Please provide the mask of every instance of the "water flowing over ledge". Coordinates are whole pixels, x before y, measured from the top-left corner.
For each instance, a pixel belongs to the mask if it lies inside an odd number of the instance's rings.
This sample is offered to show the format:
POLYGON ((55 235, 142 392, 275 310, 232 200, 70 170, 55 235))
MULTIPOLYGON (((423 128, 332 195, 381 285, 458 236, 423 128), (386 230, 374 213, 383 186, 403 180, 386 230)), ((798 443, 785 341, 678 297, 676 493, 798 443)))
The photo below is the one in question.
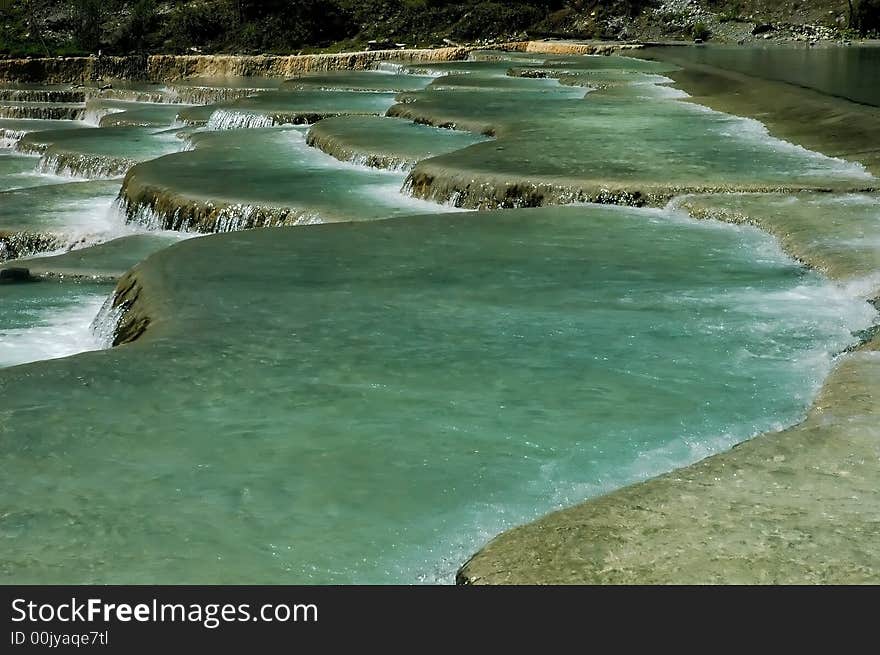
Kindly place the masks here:
POLYGON ((321 219, 312 211, 289 208, 194 199, 165 189, 134 183, 136 171, 126 177, 117 205, 128 223, 139 225, 149 230, 171 230, 183 232, 220 233, 254 228, 305 225, 320 223, 321 219))
MULTIPOLYGON (((201 238, 161 252, 141 264, 120 280, 112 306, 121 316, 112 341, 125 347, 111 354, 122 376, 132 369, 132 361, 158 361, 170 379, 178 379, 188 350, 199 352, 199 333, 211 333, 213 354, 225 356, 219 367, 240 372, 240 362, 227 359, 235 350, 263 374, 257 381, 243 380, 231 395, 242 403, 252 394, 266 399, 295 397, 295 407, 279 421, 244 416, 229 435, 230 443, 237 443, 235 435, 252 424, 259 434, 285 432, 280 443, 297 444, 288 434, 307 434, 289 426, 308 412, 319 425, 323 408, 345 401, 372 408, 365 423, 384 435, 383 421, 399 421, 402 406, 421 407, 410 396, 415 385, 422 390, 414 397, 435 403, 442 417, 423 419, 432 424, 427 433, 443 434, 439 447, 461 465, 478 467, 482 457, 460 446, 480 437, 453 431, 450 426, 472 430, 475 416, 488 416, 475 432, 491 431, 493 417, 517 427, 522 420, 539 422, 506 441, 507 427, 500 434, 504 463, 541 461, 526 477, 500 475, 513 488, 477 501, 474 508, 455 517, 438 544, 436 534, 430 537, 431 553, 420 547, 387 555, 402 572, 392 579, 409 580, 450 581, 451 573, 478 541, 529 511, 513 500, 526 487, 539 500, 531 511, 539 511, 570 495, 591 493, 582 489, 594 478, 567 460, 567 439, 579 434, 584 438, 584 417, 565 387, 541 391, 520 382, 535 363, 522 359, 522 343, 530 343, 538 355, 559 348, 559 370, 547 379, 578 375, 569 357, 601 362, 604 351, 597 342, 587 349, 571 348, 572 331, 602 307, 587 303, 579 308, 580 320, 569 322, 564 316, 581 292, 569 284, 576 279, 589 288, 584 276, 605 266, 583 267, 602 253, 601 261, 625 271, 643 271, 647 265, 637 244, 647 234, 653 246, 648 252, 652 272, 659 269, 655 254, 673 248, 680 268, 663 276, 674 281, 680 269, 688 280, 676 283, 666 292, 612 302, 611 313, 634 317, 629 312, 684 311, 682 304, 710 321, 689 325, 687 338, 678 340, 678 346, 698 339, 711 348, 716 338, 704 330, 716 322, 703 313, 707 311, 726 323, 732 319, 748 329, 734 331, 749 347, 742 356, 752 365, 763 367, 764 356, 782 357, 775 349, 780 340, 766 337, 797 331, 812 342, 797 367, 810 372, 809 385, 818 384, 828 366, 825 340, 810 332, 816 326, 816 310, 824 306, 844 308, 849 318, 842 322, 834 309, 821 312, 822 335, 831 325, 834 342, 850 343, 847 326, 861 323, 866 312, 852 299, 834 298, 834 289, 781 256, 772 240, 754 230, 687 221, 660 211, 591 206, 515 211, 456 216, 435 216, 301 229, 261 230, 201 238), (494 402, 478 400, 463 414, 460 403, 469 403, 458 384, 463 370, 484 371, 485 364, 470 362, 474 346, 455 337, 445 342, 451 353, 442 357, 424 349, 436 342, 435 332, 415 316, 419 329, 399 328, 413 337, 412 342, 371 330, 387 324, 388 311, 414 316, 407 305, 398 307, 403 298, 422 303, 427 296, 443 315, 468 317, 459 327, 469 333, 477 329, 481 337, 509 344, 503 355, 494 349, 483 361, 498 362, 507 382, 491 397, 507 407, 498 409, 494 402), (286 360, 275 365, 261 359, 279 350, 278 338, 295 351, 292 360, 307 351, 338 362, 341 374, 324 396, 325 378, 302 382, 301 370, 290 369, 286 360), (567 435, 552 452, 532 443, 527 434, 552 425, 567 435), (722 282, 727 294, 715 295, 713 283, 704 288, 705 267, 713 262, 718 271, 728 270, 737 292, 722 282), (438 389, 436 380, 415 376, 416 371, 435 371, 438 361, 449 362, 455 382, 438 389), (376 347, 365 349, 359 338, 343 354, 332 348, 325 352, 314 345, 347 343, 340 334, 360 335, 376 347), (633 241, 617 257, 602 239, 619 235, 622 227, 633 241), (751 285, 766 279, 769 270, 786 280, 780 288, 756 289, 751 285), (432 301, 444 297, 450 284, 461 290, 461 307, 432 301), (699 268, 693 260, 683 261, 678 256, 708 242, 712 245, 701 250, 699 268), (561 415, 538 410, 566 396, 561 415), (505 400, 537 393, 540 397, 524 407, 505 400), (264 325, 266 313, 279 313, 277 308, 284 308, 276 323, 264 325), (348 303, 359 308, 354 315, 343 313, 340 308, 348 303), (350 356, 358 363, 356 377, 351 379, 350 356), (757 243, 763 264, 751 261, 757 243), (812 362, 815 346, 823 357, 819 365, 812 362), (505 315, 525 311, 509 325, 505 315), (729 303, 736 317, 719 313, 729 303), (799 318, 786 317, 782 307, 789 307, 799 318), (400 390, 388 381, 406 378, 400 390), (536 303, 550 311, 534 315, 536 303), (538 221, 551 220, 556 233, 538 221), (383 275, 381 286, 374 283, 376 273, 383 275), (523 341, 516 338, 523 330, 530 336, 523 341), (380 398, 393 404, 381 410, 380 398), (526 331, 526 325, 535 325, 537 332, 526 331), (289 385, 302 383, 293 394, 289 385), (167 356, 156 357, 156 347, 167 356), (743 281, 744 268, 752 273, 743 281), (446 419, 450 411, 460 418, 446 419), (578 234, 577 247, 570 239, 578 234)), ((658 472, 697 457, 705 449, 712 453, 745 437, 753 417, 764 430, 780 418, 769 418, 761 407, 752 407, 747 426, 736 425, 725 439, 703 441, 710 429, 695 427, 693 441, 681 449, 651 454, 627 467, 614 480, 628 481, 640 471, 658 472)), ((203 375, 218 366, 215 362, 210 369, 185 374, 186 420, 199 420, 191 405, 218 408, 228 398, 230 379, 203 375)), ((797 401, 785 403, 787 420, 797 420, 805 390, 798 386, 797 390, 779 391, 780 397, 795 393, 797 401)), ((343 562, 360 571, 361 554, 354 558, 336 557, 334 570, 348 571, 343 562)), ((629 383, 655 389, 650 377, 634 376, 629 383)), ((729 392, 748 396, 750 385, 733 382, 729 392)), ((573 384, 595 390, 600 383, 588 376, 573 384)), ((433 521, 435 505, 417 511, 421 520, 433 521)), ((582 458, 591 458, 589 440, 574 448, 582 458)), ((392 474, 379 465, 374 472, 385 485, 392 474)), ((492 477, 488 470, 470 480, 476 485, 492 477)), ((297 554, 288 554, 295 576, 299 574, 297 554)), ((619 370, 624 366, 615 359, 599 366, 619 370)), ((677 400, 691 407, 692 393, 686 393, 677 400)), ((137 388, 122 393, 138 397, 142 392, 137 388)), ((362 573, 339 579, 364 579, 362 573)), ((610 274, 607 281, 621 280, 617 274, 610 274)), ((732 396, 721 394, 725 407, 732 396)), ((628 295, 625 276, 620 289, 628 295)), ((341 435, 351 429, 341 425, 341 435)), ((603 483, 614 484, 603 474, 603 483)), ((654 336, 662 340, 665 330, 654 336)))
POLYGON ((81 120, 85 114, 85 105, 76 103, 65 103, 61 104, 20 102, 15 104, 11 103, 0 105, 0 119, 31 119, 54 120, 81 120))
POLYGON ((61 249, 69 245, 70 241, 61 235, 49 233, 24 232, 0 230, 0 263, 33 255, 39 253, 61 249))
MULTIPOLYGON (((104 345, 130 343, 155 326, 151 322, 157 317, 161 317, 163 312, 155 311, 156 305, 163 294, 154 280, 148 280, 148 267, 141 267, 136 274, 124 276, 111 300, 106 304, 94 326, 104 345)), ((151 228, 164 227, 167 221, 178 229, 204 229, 204 231, 224 231, 248 226, 239 222, 243 217, 247 223, 249 214, 257 210, 251 205, 237 203, 228 204, 212 217, 206 217, 214 209, 202 207, 195 212, 198 216, 189 219, 178 216, 179 209, 187 202, 195 202, 203 206, 206 201, 196 198, 184 198, 182 194, 177 194, 178 198, 167 203, 169 207, 174 206, 178 207, 172 213, 169 208, 159 213, 153 210, 154 200, 147 199, 144 204, 137 203, 128 207, 126 197, 121 199, 119 205, 122 211, 136 222, 140 222, 151 228)), ((568 186, 548 177, 548 188, 542 188, 543 181, 528 180, 512 191, 500 184, 497 189, 481 191, 486 198, 492 193, 498 205, 487 204, 478 206, 495 206, 516 207, 531 203, 539 204, 576 201, 588 198, 584 187, 575 184, 568 186)), ((851 295, 852 287, 861 287, 869 297, 877 297, 877 276, 850 278, 860 273, 852 271, 862 265, 857 262, 847 261, 842 263, 833 259, 833 246, 824 253, 825 261, 820 263, 819 257, 815 252, 811 255, 809 247, 797 251, 796 242, 784 243, 791 233, 786 229, 779 229, 773 233, 780 237, 789 252, 798 252, 798 258, 816 268, 830 274, 835 279, 847 278, 847 289, 844 295, 851 295), (844 268, 849 272, 843 273, 844 268)), ((685 208, 693 215, 708 218, 725 218, 734 222, 756 224, 769 230, 767 222, 762 223, 756 216, 764 216, 767 208, 773 206, 773 199, 761 198, 757 201, 761 213, 757 214, 746 207, 720 207, 709 199, 689 197, 679 199, 672 209, 685 208), (722 215, 728 210, 727 217, 722 215)), ((812 508, 810 504, 802 505, 791 503, 783 509, 782 528, 773 533, 773 522, 769 519, 762 524, 762 529, 770 532, 769 540, 760 543, 765 545, 769 542, 768 551, 780 539, 786 540, 786 545, 801 545, 805 540, 799 532, 801 525, 796 517, 812 508)), ((834 397, 834 392, 828 392, 830 387, 841 384, 834 378, 829 378, 825 394, 816 404, 824 414, 817 420, 812 420, 816 417, 811 414, 812 425, 819 424, 823 427, 835 422, 846 426, 850 430, 861 428, 863 423, 870 426, 869 420, 875 420, 876 416, 870 416, 862 422, 858 411, 864 413, 863 408, 855 407, 854 414, 837 417, 822 405, 828 397, 834 397)), ((666 197, 663 192, 651 192, 640 188, 631 194, 624 188, 619 195, 614 195, 607 185, 601 186, 595 199, 602 199, 602 194, 607 194, 603 201, 630 204, 659 204, 665 201, 666 197)), ((639 578, 627 578, 639 564, 629 553, 614 552, 606 560, 600 574, 609 574, 607 581, 616 581, 639 578)), ((871 372, 863 368, 857 370, 855 376, 865 373, 860 380, 856 380, 847 391, 861 398, 866 395, 870 398, 874 392, 871 383, 876 388, 876 376, 871 379, 871 372)), ((861 357, 870 349, 876 350, 876 332, 865 331, 858 351, 847 358, 839 370, 843 369, 850 361, 862 363, 871 361, 870 354, 865 360, 861 357)), ((468 566, 462 574, 460 580, 466 582, 495 581, 510 581, 500 575, 495 578, 482 576, 478 569, 482 557, 478 556, 468 566)), ((830 575, 822 566, 829 565, 828 570, 835 570, 838 576, 842 570, 838 562, 822 562, 817 566, 815 561, 807 561, 803 568, 814 579, 822 579, 821 576, 830 575)), ((852 474, 851 462, 835 463, 832 468, 825 459, 819 464, 828 466, 824 472, 830 477, 838 475, 845 476, 852 474)), ((851 503, 844 506, 844 510, 852 513, 849 523, 841 522, 838 527, 843 530, 849 525, 867 519, 873 521, 872 517, 865 514, 857 515, 858 507, 851 503)), ((863 475, 863 471, 857 471, 858 483, 848 486, 842 485, 846 492, 871 493, 864 488, 867 476, 863 475)), ((792 464, 790 469, 815 471, 818 465, 810 460, 800 459, 797 464, 792 464)), ((778 467, 769 478, 770 483, 777 483, 774 489, 779 490, 778 482, 773 476, 780 475, 784 478, 792 474, 787 465, 778 467)), ((458 190, 454 190, 449 198, 452 202, 466 206, 469 202, 479 203, 479 200, 470 201, 458 190)), ((859 575, 871 576, 875 572, 869 567, 851 567, 852 579, 859 580, 859 575)), ((866 546, 859 542, 857 548, 859 552, 846 554, 850 562, 857 562, 864 551, 870 550, 870 540, 866 546)), ((702 489, 705 481, 699 478, 692 481, 692 486, 684 488, 684 493, 689 493, 693 488, 702 489)), ((694 575, 711 575, 713 571, 712 567, 704 568, 693 566, 694 575)), ((683 186, 669 185, 664 190, 675 189, 675 193, 699 189, 683 186)), ((796 492, 809 486, 809 480, 786 490, 786 492, 796 492)), ((790 455, 778 453, 772 457, 775 463, 785 462, 790 455)), ((823 488, 820 493, 825 495, 818 500, 828 499, 835 501, 834 493, 823 488)), ((795 288, 786 300, 797 304, 799 291, 795 288)), ((842 553, 843 549, 841 543, 828 542, 831 547, 842 553)), ((835 453, 833 448, 824 450, 823 456, 830 455, 828 460, 832 460, 835 453)), ((735 515, 737 510, 732 510, 722 504, 715 507, 735 515)), ((342 156, 343 148, 334 154, 337 158, 352 160, 348 155, 342 156)), ((750 572, 754 571, 753 560, 741 568, 750 572)), ((577 557, 583 556, 583 544, 576 544, 577 557)), ((670 569, 667 561, 665 573, 662 565, 657 575, 661 577, 670 569)), ((814 196, 806 194, 799 194, 796 199, 800 201, 814 196)), ((764 564, 758 564, 759 575, 766 575, 768 570, 760 568, 764 564)), ((712 525, 711 517, 700 523, 704 527, 712 525)), ((767 509, 767 514, 772 514, 778 507, 769 508, 765 505, 761 509, 767 509)), ((659 513, 665 511, 667 505, 661 500, 659 513)), ((650 548, 652 544, 648 543, 641 549, 645 552, 651 552, 650 548)), ((570 524, 565 524, 559 531, 571 530, 570 524)), ((757 485, 766 491, 772 484, 757 485)), ((866 434, 872 438, 877 435, 869 429, 866 434)), ((844 384, 853 379, 850 371, 849 377, 845 378, 844 384)), ((795 451, 795 445, 789 443, 789 451, 795 451)), ((759 140, 766 137, 766 133, 759 133, 759 140)), ((238 243, 233 236, 227 243, 238 243)), ((740 542, 747 542, 750 535, 746 535, 740 542)), ((822 507, 828 507, 834 503, 822 503, 822 507)), ((698 534, 692 543, 697 543, 700 539, 698 534)), ((809 432, 808 437, 815 437, 815 432, 809 432)), ((741 190, 749 187, 744 185, 736 188, 741 190)), ((738 478, 732 482, 737 484, 743 478, 738 478)), ((497 573, 503 569, 496 567, 493 571, 497 573)), ((801 559, 796 563, 803 565, 805 560, 801 559)), ((504 569, 504 575, 510 573, 509 569, 504 569)), ((856 188, 844 185, 838 188, 856 188)), ((655 568, 649 566, 649 575, 655 568)), ((817 501, 816 497, 812 497, 809 502, 817 501)), ((515 548, 523 549, 520 542, 515 548)), ((490 521, 487 525, 492 526, 497 525, 490 521)), ((478 198, 480 194, 475 192, 474 197, 478 198)), ((130 349, 124 349, 122 353, 127 353, 130 349)), ((842 398, 846 399, 846 394, 840 394, 842 398)), ((722 477, 715 471, 716 478, 722 477)), ((866 261, 870 264, 871 260, 869 256, 866 261)), ((833 211, 827 213, 834 217, 833 211)), ((863 448, 864 442, 857 447, 863 448)), ((655 522, 654 529, 659 528, 655 522)), ((778 574, 771 571, 769 575, 778 574)), ((813 485, 820 488, 824 485, 813 485)), ((698 502, 695 507, 701 507, 698 502)), ((248 237, 241 237, 246 241, 248 237)), ((229 252, 235 251, 231 247, 229 252)), ((211 328, 215 326, 212 321, 211 328)), ((736 546, 731 550, 736 551, 736 546)), ((729 551, 723 555, 729 555, 729 551)))
MULTIPOLYGON (((880 578, 877 527, 880 523, 876 445, 880 439, 880 337, 875 326, 859 334, 860 346, 841 356, 803 422, 783 431, 767 433, 700 462, 549 515, 501 534, 470 558, 457 575, 458 584, 737 583, 876 583, 880 578)), ((673 204, 696 217, 755 225, 773 234, 793 257, 835 279, 843 293, 853 293, 880 307, 879 196, 827 195, 768 196, 736 194, 677 198, 673 204)), ((669 74, 713 108, 748 115, 758 112, 774 133, 840 157, 863 162, 873 173, 878 173, 876 151, 864 146, 878 142, 876 111, 826 98, 812 92, 695 66, 669 74)))
POLYGON ((55 89, 33 88, 4 88, 0 90, 0 101, 54 103, 85 103, 87 94, 84 89, 55 89))
POLYGON ((312 125, 307 134, 306 142, 309 147, 316 148, 338 160, 361 166, 406 172, 411 170, 419 161, 437 155, 455 151, 486 140, 482 137, 465 132, 445 130, 387 117, 349 115, 342 117, 326 119, 312 125))
MULTIPOLYGON (((442 77, 424 92, 403 94, 386 114, 424 124, 496 136, 496 140, 418 162, 407 178, 405 189, 415 197, 472 209, 516 208, 582 202, 661 206, 675 196, 694 193, 832 191, 872 191, 880 183, 863 165, 815 152, 771 136, 763 125, 754 120, 724 114, 690 102, 687 94, 666 86, 673 80, 650 71, 640 72, 605 68, 616 63, 600 57, 599 62, 560 64, 540 69, 541 77, 522 76, 522 68, 507 71, 515 80, 566 78, 565 87, 581 86, 593 89, 584 101, 551 87, 532 92, 543 109, 511 120, 505 112, 517 112, 518 92, 484 111, 477 102, 473 109, 462 109, 455 101, 460 94, 471 103, 476 91, 465 89, 474 73, 452 86, 442 77), (755 164, 749 169, 729 165, 745 151, 755 164), (690 135, 677 134, 671 122, 690 121, 690 135), (549 152, 565 153, 562 157, 545 154, 529 144, 540 138, 549 152), (615 127, 614 120, 632 128, 615 127)), ((489 76, 482 83, 502 86, 503 78, 489 76)))
MULTIPOLYGON (((687 194, 744 192, 765 193, 789 193, 807 190, 828 192, 841 189, 829 186, 804 184, 800 185, 744 184, 691 185, 683 186, 634 182, 630 183, 611 183, 601 180, 592 181, 588 180, 563 184, 551 179, 540 181, 533 180, 511 181, 508 177, 438 166, 429 160, 418 163, 405 181, 405 191, 417 198, 468 209, 519 208, 578 203, 614 204, 639 207, 643 206, 662 207, 676 196, 687 194)), ((856 184, 842 187, 844 190, 873 191, 874 185, 856 184)))

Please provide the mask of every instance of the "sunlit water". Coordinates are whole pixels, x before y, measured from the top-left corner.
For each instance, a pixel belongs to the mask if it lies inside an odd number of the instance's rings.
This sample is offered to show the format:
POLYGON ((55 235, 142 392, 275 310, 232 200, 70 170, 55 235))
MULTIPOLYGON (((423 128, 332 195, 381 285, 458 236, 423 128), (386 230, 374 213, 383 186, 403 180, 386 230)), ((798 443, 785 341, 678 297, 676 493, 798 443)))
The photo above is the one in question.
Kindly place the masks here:
POLYGON ((0 285, 0 368, 33 361, 52 359, 90 350, 96 350, 105 346, 95 336, 90 326, 105 299, 113 289, 110 285, 78 285, 70 286, 57 283, 33 283, 25 285, 0 285))
POLYGON ((5 418, 0 425, 6 507, 0 533, 13 546, 1 555, 4 580, 88 582, 449 582, 457 565, 493 533, 546 511, 702 457, 750 436, 801 418, 838 351, 855 340, 851 333, 874 319, 873 308, 786 258, 771 238, 754 229, 688 221, 667 212, 593 207, 443 215, 387 221, 251 231, 188 241, 155 255, 143 277, 156 326, 132 346, 0 373, 5 418))
MULTIPOLYGON (((684 187, 695 181, 744 186, 862 184, 873 180, 863 168, 770 138, 760 124, 687 104, 663 75, 668 66, 617 57, 487 59, 277 80, 193 80, 141 92, 189 102, 218 99, 204 108, 103 99, 89 102, 85 120, 98 128, 32 137, 48 144, 44 159, 0 149, 0 231, 62 234, 73 252, 15 262, 65 274, 110 277, 140 263, 141 310, 152 320, 146 334, 134 344, 102 350, 115 318, 105 312, 91 325, 113 286, 49 282, 0 286, 0 528, 0 582, 348 583, 448 582, 465 558, 497 532, 548 511, 698 459, 760 433, 801 419, 837 355, 877 319, 855 285, 835 284, 786 257, 772 238, 756 229, 689 220, 677 211, 594 206, 463 214, 407 194, 405 169, 422 158, 464 179, 595 180, 684 187), (262 206, 292 208, 329 225, 250 231, 185 241, 146 230, 157 226, 155 213, 122 214, 119 177, 127 169, 134 186, 180 202, 227 203, 242 214, 262 206), (284 126, 338 113, 359 116, 328 121, 323 134, 342 144, 331 155, 306 145, 307 126, 284 126), (54 152, 78 163, 75 169, 41 167, 54 152), (367 168, 371 154, 405 164, 367 168), (188 120, 211 131, 169 129, 188 120), (380 118, 398 101, 402 118, 380 118), (458 130, 414 125, 407 118, 458 130), (538 68, 561 79, 540 78, 538 68)), ((802 211, 856 225, 844 236, 872 244, 873 196, 849 196, 838 208, 824 198, 802 211)), ((38 129, 9 122, 9 145, 38 129)), ((784 197, 753 201, 778 215, 786 212, 784 197)))
POLYGON ((744 47, 711 45, 699 48, 679 48, 672 53, 665 51, 664 56, 672 54, 674 60, 689 61, 740 72, 753 76, 795 84, 862 103, 880 107, 880 49, 877 45, 856 47, 810 47, 805 44, 794 46, 744 47))

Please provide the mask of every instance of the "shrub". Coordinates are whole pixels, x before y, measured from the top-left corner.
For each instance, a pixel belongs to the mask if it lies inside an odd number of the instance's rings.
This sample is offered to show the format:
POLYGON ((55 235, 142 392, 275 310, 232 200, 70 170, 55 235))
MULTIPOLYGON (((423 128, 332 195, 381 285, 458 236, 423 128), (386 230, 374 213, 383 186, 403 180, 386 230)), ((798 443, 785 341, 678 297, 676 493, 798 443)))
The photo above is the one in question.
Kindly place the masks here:
POLYGON ((696 40, 700 40, 704 41, 708 40, 711 36, 711 32, 705 24, 701 22, 698 22, 693 25, 691 32, 692 32, 692 37, 696 40))
POLYGON ((165 24, 166 34, 166 42, 173 50, 184 51, 193 46, 202 46, 212 42, 223 36, 230 25, 231 19, 228 11, 222 6, 207 4, 183 4, 174 8, 165 24))
POLYGON ((97 50, 101 42, 102 28, 104 17, 104 2, 100 0, 75 0, 71 5, 71 19, 77 44, 86 51, 92 51, 97 50))
POLYGON ((476 5, 459 20, 452 28, 452 34, 454 38, 465 40, 493 37, 520 31, 532 25, 542 19, 546 13, 536 7, 522 4, 514 4, 510 6, 494 2, 484 2, 476 5))

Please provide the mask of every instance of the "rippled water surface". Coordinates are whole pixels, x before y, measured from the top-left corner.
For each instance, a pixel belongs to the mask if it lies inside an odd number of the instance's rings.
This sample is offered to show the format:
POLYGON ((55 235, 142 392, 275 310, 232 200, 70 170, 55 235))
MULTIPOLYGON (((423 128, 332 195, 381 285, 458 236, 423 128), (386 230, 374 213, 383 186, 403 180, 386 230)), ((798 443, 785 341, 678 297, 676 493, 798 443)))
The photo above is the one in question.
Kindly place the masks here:
MULTIPOLYGON (((454 207, 563 201, 563 197, 516 195, 536 182, 652 191, 654 202, 696 185, 722 189, 815 187, 853 190, 876 182, 863 167, 771 138, 761 124, 694 106, 665 76, 669 65, 620 57, 551 57, 486 53, 466 62, 382 66, 380 71, 315 74, 286 80, 194 79, 163 86, 114 85, 115 96, 90 100, 80 122, 0 120, 0 254, 31 244, 15 266, 29 267, 48 280, 0 286, 0 583, 449 583, 458 565, 497 532, 561 507, 704 457, 762 432, 784 427, 802 418, 839 352, 855 343, 877 318, 858 285, 833 282, 784 255, 777 240, 755 228, 692 220, 679 210, 596 205, 456 213, 454 207), (226 231, 263 208, 290 210, 313 224, 206 236, 156 231, 195 205, 204 215, 224 206, 224 221, 186 224, 187 229, 226 231), (135 265, 132 313, 149 321, 141 339, 109 350, 103 340, 116 317, 103 306, 117 278, 135 265)), ((840 195, 706 196, 690 200, 711 212, 736 211, 817 235, 806 243, 841 271, 865 277, 876 265, 876 199, 868 193, 840 195)))
POLYGON ((2 569, 10 579, 31 581, 376 582, 449 581, 461 559, 497 531, 550 509, 704 456, 753 434, 798 420, 828 369, 832 353, 853 342, 850 330, 870 323, 874 310, 784 257, 771 238, 755 230, 694 222, 653 210, 569 208, 421 217, 392 221, 246 232, 189 241, 158 254, 146 279, 165 291, 150 305, 158 322, 151 336, 134 345, 7 372, 1 378, 5 418, 0 428, 7 513, 1 525, 6 538, 38 545, 4 552, 2 569))

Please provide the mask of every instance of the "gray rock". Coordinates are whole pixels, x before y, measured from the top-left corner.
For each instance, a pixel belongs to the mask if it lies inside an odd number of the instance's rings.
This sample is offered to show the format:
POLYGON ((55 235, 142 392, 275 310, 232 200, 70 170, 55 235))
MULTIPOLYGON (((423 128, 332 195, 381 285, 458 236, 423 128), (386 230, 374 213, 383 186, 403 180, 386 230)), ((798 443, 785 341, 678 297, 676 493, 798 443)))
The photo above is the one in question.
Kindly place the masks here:
POLYGON ((11 283, 28 282, 36 280, 30 274, 29 269, 21 267, 11 267, 9 268, 0 269, 0 283, 11 283))

